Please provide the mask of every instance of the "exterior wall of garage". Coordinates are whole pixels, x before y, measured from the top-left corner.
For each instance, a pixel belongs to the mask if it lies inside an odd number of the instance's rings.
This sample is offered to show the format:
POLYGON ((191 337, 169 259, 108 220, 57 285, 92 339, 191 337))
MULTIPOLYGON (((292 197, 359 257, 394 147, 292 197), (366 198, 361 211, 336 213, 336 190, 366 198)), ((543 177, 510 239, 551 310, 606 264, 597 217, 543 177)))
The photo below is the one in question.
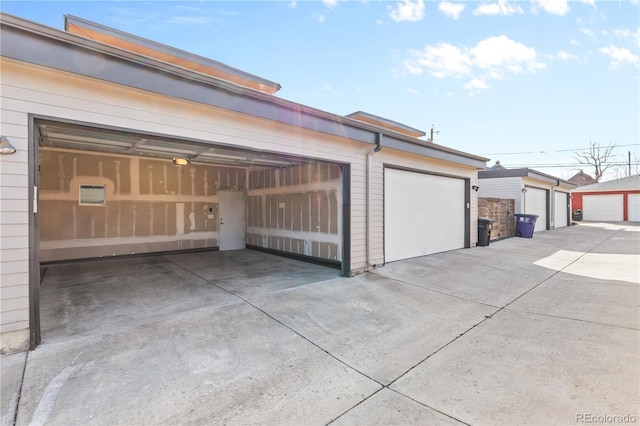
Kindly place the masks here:
POLYGON ((478 184, 479 188, 478 193, 478 197, 490 198, 509 199, 514 200, 514 213, 522 213, 522 208, 524 197, 522 190, 523 184, 520 177, 506 177, 502 178, 480 179, 478 184))
MULTIPOLYGON (((383 147, 381 152, 371 155, 370 194, 371 219, 369 224, 371 232, 367 234, 367 154, 372 150, 372 145, 332 135, 200 104, 168 97, 47 68, 36 66, 2 57, 2 112, 1 121, 3 132, 18 150, 16 154, 2 157, 2 207, 2 272, 2 321, 0 330, 2 334, 2 348, 25 348, 29 341, 29 274, 36 275, 38 271, 30 270, 29 247, 38 247, 38 236, 29 233, 29 208, 31 192, 29 161, 36 165, 35 152, 29 150, 29 141, 34 135, 29 123, 33 116, 126 129, 142 133, 155 134, 270 152, 277 152, 348 165, 350 174, 350 274, 356 274, 384 262, 383 217, 383 164, 387 163, 431 172, 464 177, 475 183, 476 168, 383 147)), ((477 206, 474 192, 471 204, 471 244, 475 246, 477 206)), ((62 196, 59 190, 39 197, 43 202, 54 201, 56 196, 62 196)))

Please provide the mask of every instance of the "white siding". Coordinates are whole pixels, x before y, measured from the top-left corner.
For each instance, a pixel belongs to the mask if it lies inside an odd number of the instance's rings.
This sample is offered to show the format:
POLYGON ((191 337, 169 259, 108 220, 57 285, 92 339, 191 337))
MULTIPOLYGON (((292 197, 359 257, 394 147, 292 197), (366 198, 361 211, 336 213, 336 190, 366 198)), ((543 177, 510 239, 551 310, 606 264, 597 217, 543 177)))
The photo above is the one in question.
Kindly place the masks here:
POLYGON ((16 154, 0 156, 0 295, 0 332, 3 336, 2 351, 22 350, 27 348, 29 335, 29 286, 29 273, 28 196, 28 135, 27 131, 28 119, 26 112, 12 110, 10 101, 6 98, 5 88, 9 79, 5 77, 6 71, 4 65, 2 69, 3 77, 0 81, 0 103, 2 107, 0 114, 0 127, 3 133, 17 150, 16 154))
POLYGON ((514 199, 515 203, 514 208, 516 213, 524 213, 521 209, 523 195, 522 191, 523 185, 520 177, 506 177, 504 178, 489 178, 479 179, 478 184, 479 188, 478 193, 478 197, 485 198, 489 197, 493 198, 508 199, 514 199))

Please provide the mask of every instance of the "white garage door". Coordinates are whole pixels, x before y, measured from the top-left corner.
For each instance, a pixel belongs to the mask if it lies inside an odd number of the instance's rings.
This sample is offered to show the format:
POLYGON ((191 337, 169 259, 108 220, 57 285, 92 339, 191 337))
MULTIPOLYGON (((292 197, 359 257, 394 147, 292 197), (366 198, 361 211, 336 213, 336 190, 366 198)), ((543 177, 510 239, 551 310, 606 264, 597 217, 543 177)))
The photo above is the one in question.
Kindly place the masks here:
POLYGON ((527 214, 533 214, 538 215, 534 230, 536 232, 546 230, 547 216, 547 191, 539 188, 527 187, 527 191, 525 193, 525 205, 524 212, 527 214))
POLYGON ((563 227, 568 226, 569 203, 568 198, 568 194, 563 192, 556 191, 554 194, 554 218, 555 228, 563 227))
POLYGON ((465 183, 463 179, 457 179, 386 168, 385 173, 384 224, 385 258, 386 262, 409 258, 465 247, 465 183))
POLYGON ((606 195, 583 195, 583 219, 586 221, 623 221, 623 194, 608 194, 606 195))
POLYGON ((640 222, 640 194, 628 194, 628 221, 640 222))

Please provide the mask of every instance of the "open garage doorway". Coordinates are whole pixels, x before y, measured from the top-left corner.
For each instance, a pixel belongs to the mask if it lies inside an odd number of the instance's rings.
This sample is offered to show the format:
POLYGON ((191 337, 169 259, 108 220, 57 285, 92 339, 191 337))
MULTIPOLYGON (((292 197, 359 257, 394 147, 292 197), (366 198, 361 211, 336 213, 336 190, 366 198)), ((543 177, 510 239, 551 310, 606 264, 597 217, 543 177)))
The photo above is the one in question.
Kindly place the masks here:
MULTIPOLYGON (((71 271, 102 271, 105 265, 118 270, 133 267, 136 275, 159 270, 157 262, 164 259, 181 269, 179 258, 166 258, 188 254, 213 259, 214 254, 227 262, 238 260, 238 270, 246 267, 243 257, 225 257, 221 252, 251 249, 262 250, 261 257, 276 254, 332 267, 331 274, 348 274, 349 268, 349 194, 349 166, 285 153, 264 152, 207 141, 195 141, 73 122, 33 117, 31 121, 35 147, 34 180, 37 195, 34 199, 35 217, 33 227, 38 238, 32 245, 34 269, 44 273, 43 285, 55 282, 55 274, 75 275, 71 271), (153 260, 142 258, 154 255, 153 260)), ((41 300, 40 283, 31 283, 32 347, 40 342, 41 321, 40 312, 41 300)), ((258 286, 273 268, 262 268, 252 274, 261 280, 248 281, 258 286)), ((218 282, 219 277, 203 277, 191 274, 207 282, 218 282)), ((127 291, 115 291, 110 296, 127 298, 127 291)))

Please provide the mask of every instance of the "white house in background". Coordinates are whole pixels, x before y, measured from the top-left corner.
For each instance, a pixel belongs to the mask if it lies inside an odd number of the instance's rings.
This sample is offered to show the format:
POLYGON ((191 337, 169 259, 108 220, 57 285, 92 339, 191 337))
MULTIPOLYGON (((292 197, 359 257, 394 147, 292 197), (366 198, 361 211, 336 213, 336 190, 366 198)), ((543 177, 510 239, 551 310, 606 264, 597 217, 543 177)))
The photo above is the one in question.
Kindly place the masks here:
POLYGON ((573 204, 575 209, 581 209, 583 212, 583 220, 588 221, 627 221, 640 222, 640 175, 635 175, 614 180, 583 186, 573 191, 573 204))
POLYGON ((478 196, 483 197, 507 199, 515 199, 515 214, 534 214, 538 216, 534 230, 536 232, 568 226, 571 222, 571 190, 577 186, 567 181, 528 168, 510 169, 501 168, 478 171, 478 196))
POLYGON ((1 350, 5 352, 34 347, 40 342, 39 283, 41 262, 156 252, 248 248, 334 265, 347 277, 395 260, 476 245, 477 231, 477 171, 484 168, 488 159, 421 140, 424 132, 362 111, 345 117, 274 97, 279 84, 190 53, 71 16, 65 17, 65 32, 12 16, 0 13, 1 132, 18 152, 0 156, 1 197, 1 350))

